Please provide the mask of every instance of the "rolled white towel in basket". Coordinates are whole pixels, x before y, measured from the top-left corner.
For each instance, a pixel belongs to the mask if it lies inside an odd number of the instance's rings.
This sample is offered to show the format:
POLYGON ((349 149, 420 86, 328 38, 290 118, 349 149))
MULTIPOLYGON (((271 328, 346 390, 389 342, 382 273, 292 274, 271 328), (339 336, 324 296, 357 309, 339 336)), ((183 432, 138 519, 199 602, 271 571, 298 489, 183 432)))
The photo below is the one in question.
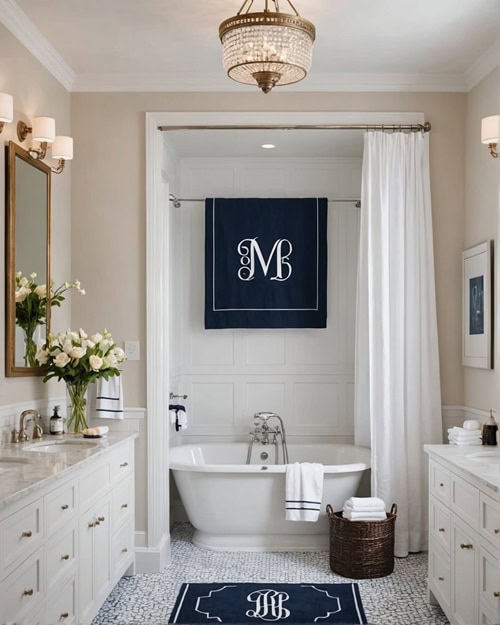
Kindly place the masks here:
POLYGON ((357 512, 350 510, 343 510, 343 517, 351 521, 373 521, 384 520, 388 517, 385 511, 371 511, 357 512))
POLYGON ((359 512, 366 511, 386 511, 386 506, 383 500, 379 498, 375 497, 351 497, 345 501, 344 506, 344 510, 349 509, 353 511, 359 512))

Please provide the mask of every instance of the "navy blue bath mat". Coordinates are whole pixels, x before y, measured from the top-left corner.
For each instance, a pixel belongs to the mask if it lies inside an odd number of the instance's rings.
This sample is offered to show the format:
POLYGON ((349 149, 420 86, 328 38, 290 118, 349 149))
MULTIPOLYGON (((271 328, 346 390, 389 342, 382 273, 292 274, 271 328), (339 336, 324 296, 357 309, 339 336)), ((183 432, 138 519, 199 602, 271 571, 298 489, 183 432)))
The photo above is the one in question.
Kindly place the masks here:
POLYGON ((367 623, 361 601, 358 585, 354 583, 332 584, 275 584, 231 583, 194 584, 184 583, 179 592, 169 622, 187 624, 210 623, 227 623, 236 624, 273 622, 296 623, 334 623, 348 625, 367 623))

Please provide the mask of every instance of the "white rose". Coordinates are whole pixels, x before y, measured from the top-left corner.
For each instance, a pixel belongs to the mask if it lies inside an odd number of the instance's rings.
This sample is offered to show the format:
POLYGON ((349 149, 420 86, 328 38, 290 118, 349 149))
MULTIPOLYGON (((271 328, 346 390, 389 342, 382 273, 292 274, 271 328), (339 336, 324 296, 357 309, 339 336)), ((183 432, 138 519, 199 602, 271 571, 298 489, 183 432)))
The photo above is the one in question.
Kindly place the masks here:
POLYGON ((44 284, 37 286, 34 292, 41 299, 43 299, 47 297, 47 288, 45 284, 44 284))
POLYGON ((103 360, 99 356, 93 355, 89 357, 89 363, 92 369, 93 370, 97 371, 101 368, 103 364, 103 360))
POLYGON ((82 340, 82 346, 85 347, 89 348, 91 349, 95 347, 95 343, 91 340, 87 339, 83 339, 85 340, 82 340))
POLYGON ((112 368, 116 366, 118 362, 115 356, 111 353, 105 357, 104 358, 104 366, 110 368, 112 368))
POLYGON ((116 357, 118 362, 122 362, 126 359, 124 350, 123 349, 119 347, 115 347, 113 351, 114 356, 116 357))
POLYGON ((31 290, 27 287, 23 286, 15 292, 15 299, 16 303, 20 303, 24 301, 31 292, 31 290))
POLYGON ((71 340, 69 339, 67 339, 63 342, 62 347, 63 351, 67 354, 70 354, 73 349, 73 345, 71 340))
POLYGON ((87 339, 88 337, 88 336, 85 331, 81 328, 80 327, 79 333, 81 338, 83 339, 87 339))
POLYGON ((19 271, 17 272, 16 273, 16 278, 19 279, 22 277, 22 273, 23 272, 19 271))
POLYGON ((33 280, 37 277, 37 273, 34 272, 30 274, 31 281, 32 280, 33 280))
POLYGON ((71 358, 78 359, 82 358, 85 354, 87 350, 81 347, 73 347, 73 348, 69 354, 71 358))
POLYGON ((98 333, 91 336, 91 340, 96 344, 100 343, 100 342, 103 338, 104 337, 100 334, 98 333))
POLYGON ((71 360, 69 356, 64 352, 61 353, 56 356, 55 361, 55 365, 59 367, 63 367, 67 365, 70 361, 71 360))
POLYGON ((19 283, 21 287, 26 287, 29 283, 28 279, 26 277, 22 277, 19 283))
POLYGON ((71 340, 77 341, 81 338, 80 337, 78 333, 74 331, 70 332, 70 334, 71 340))
POLYGON ((42 365, 46 364, 48 361, 48 351, 44 349, 40 349, 36 354, 36 360, 42 365))
POLYGON ((100 341, 99 345, 99 349, 104 352, 105 351, 112 345, 112 341, 107 340, 109 339, 104 338, 104 339, 100 341))

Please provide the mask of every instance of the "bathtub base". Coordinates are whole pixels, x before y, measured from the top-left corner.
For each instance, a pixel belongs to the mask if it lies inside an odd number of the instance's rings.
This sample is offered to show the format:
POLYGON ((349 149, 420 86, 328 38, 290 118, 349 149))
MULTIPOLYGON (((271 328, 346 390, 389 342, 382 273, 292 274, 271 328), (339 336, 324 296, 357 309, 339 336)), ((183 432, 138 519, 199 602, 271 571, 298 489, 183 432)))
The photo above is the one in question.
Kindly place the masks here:
POLYGON ((278 552, 289 551, 293 552, 308 551, 328 551, 329 547, 329 539, 328 534, 251 535, 224 535, 209 533, 195 529, 192 541, 196 546, 210 550, 221 551, 264 552, 278 552))

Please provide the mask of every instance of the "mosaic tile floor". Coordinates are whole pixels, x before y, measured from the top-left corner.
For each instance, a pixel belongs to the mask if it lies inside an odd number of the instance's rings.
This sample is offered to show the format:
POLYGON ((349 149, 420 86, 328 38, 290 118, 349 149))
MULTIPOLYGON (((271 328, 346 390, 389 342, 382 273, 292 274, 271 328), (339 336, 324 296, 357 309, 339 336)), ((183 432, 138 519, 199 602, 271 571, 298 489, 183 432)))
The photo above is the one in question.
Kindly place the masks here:
MULTIPOLYGON (((244 553, 240 552, 218 552, 205 550, 194 546, 191 542, 192 529, 189 524, 184 523, 175 525, 172 534, 172 563, 161 573, 122 578, 109 597, 91 625, 163 625, 167 623, 179 589, 183 582, 241 582, 326 583, 345 582, 346 578, 335 575, 330 571, 327 552, 244 553)), ((363 604, 368 621, 375 625, 447 625, 448 621, 439 607, 429 606, 426 601, 427 554, 412 554, 406 559, 396 559, 394 573, 387 577, 371 580, 358 580, 363 604)))

